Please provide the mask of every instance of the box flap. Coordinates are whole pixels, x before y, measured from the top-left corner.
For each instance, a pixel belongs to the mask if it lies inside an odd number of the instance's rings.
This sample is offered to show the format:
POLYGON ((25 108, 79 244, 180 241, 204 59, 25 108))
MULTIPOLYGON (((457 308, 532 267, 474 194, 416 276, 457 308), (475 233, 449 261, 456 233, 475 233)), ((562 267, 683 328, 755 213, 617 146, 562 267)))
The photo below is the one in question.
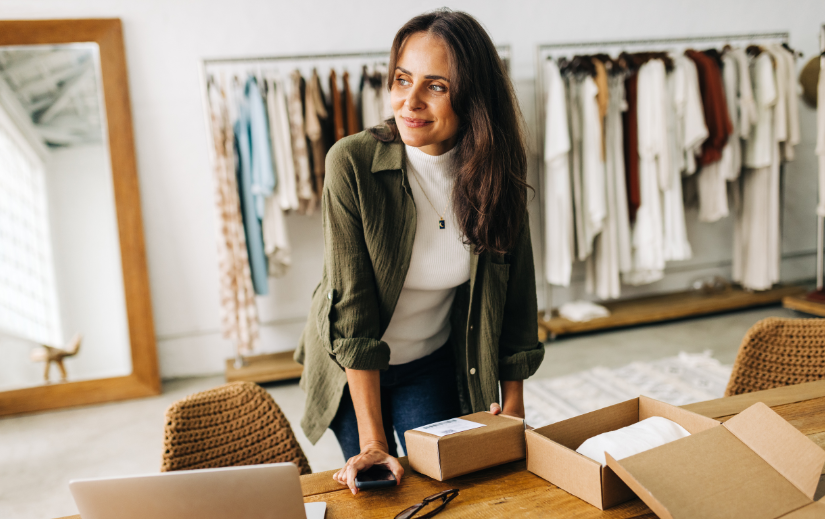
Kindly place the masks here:
POLYGON ((825 498, 803 507, 788 514, 782 517, 782 519, 822 519, 825 515, 825 498))
POLYGON ((667 508, 630 473, 609 454, 606 451, 605 456, 609 467, 641 500, 661 519, 673 519, 667 508))
POLYGON ((686 429, 690 434, 695 434, 719 425, 719 421, 687 411, 683 409, 645 396, 639 396, 639 421, 654 417, 662 417, 668 419, 677 423, 686 429))
POLYGON ((760 402, 753 405, 738 415, 725 422, 724 427, 733 434, 808 497, 813 499, 825 460, 825 452, 818 446, 766 405, 760 402))
POLYGON ((809 504, 811 500, 775 470, 763 459, 725 428, 717 426, 702 432, 618 461, 608 456, 608 466, 632 488, 643 501, 661 517, 696 518, 704 519, 738 517, 753 519, 774 519, 809 504))

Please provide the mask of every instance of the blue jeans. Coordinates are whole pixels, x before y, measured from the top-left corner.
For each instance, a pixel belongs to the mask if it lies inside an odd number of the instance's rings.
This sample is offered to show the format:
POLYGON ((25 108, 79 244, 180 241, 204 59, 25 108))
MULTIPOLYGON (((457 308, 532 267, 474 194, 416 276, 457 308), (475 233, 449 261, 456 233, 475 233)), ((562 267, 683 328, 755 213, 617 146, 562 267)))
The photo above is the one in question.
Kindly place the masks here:
MULTIPOLYGON (((429 355, 403 365, 390 365, 388 369, 380 373, 382 419, 390 455, 397 457, 398 453, 393 431, 397 431, 403 449, 406 454, 404 432, 431 423, 456 417, 461 414, 456 382, 455 363, 450 345, 446 345, 429 355)), ((330 426, 338 441, 347 460, 361 452, 356 415, 348 387, 346 386, 336 415, 330 426)))

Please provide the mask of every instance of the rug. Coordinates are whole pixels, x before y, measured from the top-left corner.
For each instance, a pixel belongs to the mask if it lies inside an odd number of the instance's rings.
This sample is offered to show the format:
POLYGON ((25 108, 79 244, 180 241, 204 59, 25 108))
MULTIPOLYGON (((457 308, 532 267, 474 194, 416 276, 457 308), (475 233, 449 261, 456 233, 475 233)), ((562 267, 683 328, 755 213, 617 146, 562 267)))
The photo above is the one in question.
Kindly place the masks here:
POLYGON ((733 367, 724 365, 711 356, 711 351, 697 354, 681 353, 677 356, 648 362, 635 362, 616 369, 598 367, 585 371, 557 378, 526 380, 524 387, 526 422, 533 427, 540 427, 643 395, 677 406, 722 397, 733 367))

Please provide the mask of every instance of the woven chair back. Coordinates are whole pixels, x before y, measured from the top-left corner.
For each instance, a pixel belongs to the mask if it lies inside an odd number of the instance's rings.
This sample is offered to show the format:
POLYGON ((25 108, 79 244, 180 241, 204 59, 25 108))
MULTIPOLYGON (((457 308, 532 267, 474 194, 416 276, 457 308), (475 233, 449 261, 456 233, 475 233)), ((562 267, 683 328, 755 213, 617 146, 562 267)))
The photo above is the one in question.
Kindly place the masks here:
POLYGON ((767 318, 755 324, 746 334, 741 344, 725 394, 728 396, 814 381, 825 378, 825 319, 767 318))
POLYGON ((171 405, 167 411, 161 472, 288 462, 296 463, 301 474, 312 473, 308 461, 296 439, 291 427, 283 413, 268 392, 256 384, 245 382, 235 382, 191 395, 171 405))

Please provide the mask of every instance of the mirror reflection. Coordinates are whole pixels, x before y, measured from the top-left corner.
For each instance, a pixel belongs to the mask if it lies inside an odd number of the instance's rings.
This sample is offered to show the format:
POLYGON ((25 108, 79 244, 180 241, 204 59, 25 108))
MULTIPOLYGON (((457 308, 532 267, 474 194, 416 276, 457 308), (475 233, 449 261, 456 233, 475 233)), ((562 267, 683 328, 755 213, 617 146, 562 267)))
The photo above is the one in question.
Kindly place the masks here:
POLYGON ((44 384, 120 376, 132 372, 113 184, 107 141, 98 45, 91 44, 0 47, 0 391, 44 384))

